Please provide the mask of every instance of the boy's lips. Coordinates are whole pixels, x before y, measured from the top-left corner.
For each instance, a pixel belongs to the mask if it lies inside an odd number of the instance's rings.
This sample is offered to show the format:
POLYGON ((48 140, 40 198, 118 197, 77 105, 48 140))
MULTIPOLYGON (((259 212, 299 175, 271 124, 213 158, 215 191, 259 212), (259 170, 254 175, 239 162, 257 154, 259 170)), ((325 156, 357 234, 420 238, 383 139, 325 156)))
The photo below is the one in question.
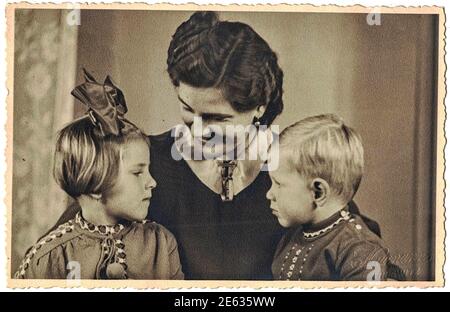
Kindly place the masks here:
POLYGON ((270 207, 272 214, 274 214, 276 216, 280 215, 279 214, 277 206, 275 202, 271 201, 270 207))
POLYGON ((150 192, 146 194, 148 195, 144 197, 143 200, 144 201, 150 201, 150 200, 152 196, 152 192, 150 190, 150 192))

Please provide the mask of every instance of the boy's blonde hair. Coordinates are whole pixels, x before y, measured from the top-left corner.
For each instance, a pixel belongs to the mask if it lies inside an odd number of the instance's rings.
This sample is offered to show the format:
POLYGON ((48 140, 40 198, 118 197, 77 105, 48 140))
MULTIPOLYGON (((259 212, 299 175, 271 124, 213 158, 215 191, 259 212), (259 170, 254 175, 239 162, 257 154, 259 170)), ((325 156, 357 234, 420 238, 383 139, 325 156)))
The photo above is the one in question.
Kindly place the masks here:
POLYGON ((326 114, 306 118, 286 128, 280 135, 280 149, 286 151, 287 159, 291 165, 293 165, 300 175, 307 179, 322 178, 328 182, 332 191, 344 201, 348 202, 352 199, 358 188, 362 177, 364 164, 364 154, 360 136, 356 131, 345 125, 342 119, 332 114, 326 114))
POLYGON ((111 135, 103 136, 97 127, 93 125, 91 120, 87 115, 79 119, 72 122, 66 126, 58 133, 54 158, 53 174, 56 181, 65 192, 72 197, 76 198, 83 194, 87 195, 92 194, 103 194, 112 188, 118 175, 121 156, 122 147, 129 142, 137 140, 141 140, 149 144, 148 137, 140 130, 136 126, 124 119, 122 120, 124 125, 120 135, 111 135))

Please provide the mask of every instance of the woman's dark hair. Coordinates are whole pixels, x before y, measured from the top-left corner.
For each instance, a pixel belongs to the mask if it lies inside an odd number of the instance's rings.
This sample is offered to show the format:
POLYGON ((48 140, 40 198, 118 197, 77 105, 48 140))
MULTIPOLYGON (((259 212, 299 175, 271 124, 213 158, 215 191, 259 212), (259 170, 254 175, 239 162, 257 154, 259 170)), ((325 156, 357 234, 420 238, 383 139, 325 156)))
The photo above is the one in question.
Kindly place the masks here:
POLYGON ((176 87, 182 82, 193 87, 207 88, 212 87, 219 88, 235 110, 239 112, 249 111, 261 105, 266 106, 266 111, 260 119, 261 124, 270 125, 283 108, 282 93, 283 73, 278 64, 277 57, 267 43, 248 25, 236 22, 219 21, 216 12, 196 12, 178 27, 169 46, 167 63, 169 76, 176 87))

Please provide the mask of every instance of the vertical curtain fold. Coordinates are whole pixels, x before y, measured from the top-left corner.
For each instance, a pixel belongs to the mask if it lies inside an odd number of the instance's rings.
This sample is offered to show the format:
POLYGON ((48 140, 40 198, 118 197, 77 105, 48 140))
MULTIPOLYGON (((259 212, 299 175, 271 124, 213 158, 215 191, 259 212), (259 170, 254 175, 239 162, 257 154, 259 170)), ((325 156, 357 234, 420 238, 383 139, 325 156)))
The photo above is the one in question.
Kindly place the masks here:
POLYGON ((69 93, 74 84, 76 65, 77 25, 70 25, 67 21, 68 10, 39 10, 19 9, 15 11, 14 58, 14 117, 13 140, 13 202, 12 221, 13 225, 12 246, 12 272, 13 274, 25 252, 56 220, 65 208, 66 196, 57 186, 52 177, 52 162, 56 131, 64 124, 73 119, 73 101, 69 93))

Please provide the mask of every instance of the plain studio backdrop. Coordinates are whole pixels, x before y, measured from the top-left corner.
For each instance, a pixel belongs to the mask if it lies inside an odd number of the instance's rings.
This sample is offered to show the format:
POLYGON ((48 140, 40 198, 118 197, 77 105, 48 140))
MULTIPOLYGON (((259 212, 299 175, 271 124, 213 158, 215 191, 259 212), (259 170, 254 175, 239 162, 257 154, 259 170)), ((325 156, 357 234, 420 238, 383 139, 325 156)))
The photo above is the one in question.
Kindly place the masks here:
MULTIPOLYGON (((365 174, 355 200, 363 213, 380 223, 383 238, 390 250, 392 260, 404 270, 408 279, 434 280, 435 185, 434 178, 436 100, 435 96, 437 15, 380 15, 380 25, 368 25, 366 14, 296 13, 255 13, 221 12, 220 19, 247 23, 261 35, 278 54, 280 65, 284 71, 284 113, 274 122, 282 128, 307 116, 335 112, 362 135, 366 161, 365 174)), ((68 23, 70 10, 17 10, 15 19, 13 211, 12 272, 27 249, 53 225, 65 208, 67 199, 53 182, 51 175, 52 152, 56 131, 75 117, 84 113, 85 107, 71 98, 70 92, 76 84, 83 82, 81 68, 86 67, 100 82, 109 73, 125 95, 129 109, 128 118, 151 134, 160 133, 179 123, 179 104, 166 70, 166 56, 171 37, 179 24, 188 19, 192 12, 145 11, 81 10, 81 24, 68 23)))

